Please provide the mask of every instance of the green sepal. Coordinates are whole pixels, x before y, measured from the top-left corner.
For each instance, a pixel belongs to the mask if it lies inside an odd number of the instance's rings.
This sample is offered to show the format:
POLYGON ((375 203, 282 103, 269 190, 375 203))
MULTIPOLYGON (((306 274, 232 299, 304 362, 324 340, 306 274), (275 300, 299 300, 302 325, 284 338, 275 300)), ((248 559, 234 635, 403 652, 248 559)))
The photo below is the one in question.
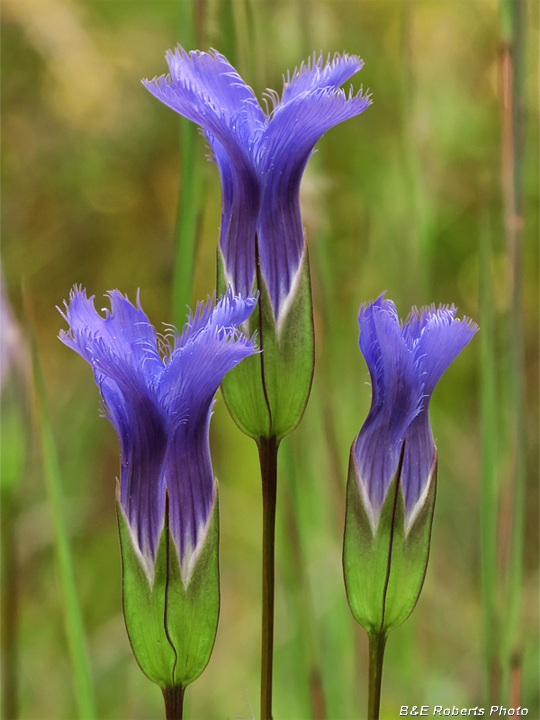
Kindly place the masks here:
POLYGON ((155 564, 154 576, 152 582, 145 571, 138 553, 133 546, 131 535, 124 513, 117 500, 117 507, 122 563, 122 584, 124 617, 132 649, 139 665, 147 677, 163 689, 191 683, 203 672, 210 658, 216 635, 220 605, 218 556, 219 538, 219 516, 217 486, 216 495, 206 538, 190 575, 184 583, 176 548, 168 524, 168 501, 166 511, 166 522, 160 538, 155 564))
MULTIPOLYGON (((259 292, 258 305, 244 325, 244 331, 249 337, 256 331, 258 335, 258 343, 262 353, 248 357, 228 373, 222 383, 224 399, 233 418, 242 431, 255 439, 275 437, 279 440, 294 430, 303 415, 310 392, 314 368, 314 337, 311 289, 307 248, 306 244, 297 279, 287 306, 276 321, 269 293, 258 263, 254 290, 259 292)), ((224 294, 227 289, 222 252, 218 249, 218 294, 224 294)))
POLYGON ((405 529, 405 516, 404 499, 400 480, 403 452, 395 475, 388 489, 376 528, 374 528, 360 489, 353 442, 350 455, 343 556, 344 575, 348 600, 353 616, 370 634, 387 633, 401 624, 412 612, 420 595, 427 568, 436 490, 436 476, 437 464, 436 455, 428 483, 428 490, 424 501, 410 528, 405 529))

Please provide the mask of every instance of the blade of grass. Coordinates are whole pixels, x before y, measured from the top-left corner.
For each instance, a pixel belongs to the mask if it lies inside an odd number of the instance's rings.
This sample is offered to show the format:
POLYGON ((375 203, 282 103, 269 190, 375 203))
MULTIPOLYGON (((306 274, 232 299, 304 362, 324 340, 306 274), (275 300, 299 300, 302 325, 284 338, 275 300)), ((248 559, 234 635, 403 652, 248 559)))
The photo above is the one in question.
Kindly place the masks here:
POLYGON ((3 661, 1 667, 1 680, 2 694, 1 717, 7 720, 16 720, 19 716, 18 690, 19 684, 18 678, 19 658, 18 638, 19 612, 19 585, 18 578, 16 524, 18 517, 18 507, 13 493, 2 490, 1 498, 2 520, 0 527, 1 550, 1 648, 3 661))
POLYGON ((281 565, 288 598, 292 604, 298 639, 297 659, 294 664, 295 680, 295 693, 303 711, 302 716, 322 720, 326 719, 326 703, 323 689, 320 664, 314 634, 314 616, 307 574, 307 565, 302 541, 300 523, 300 501, 296 477, 298 471, 293 454, 294 437, 284 442, 280 466, 285 481, 282 487, 281 515, 286 537, 282 537, 282 547, 285 551, 281 553, 282 560, 281 565))
POLYGON ((485 212, 480 235, 480 296, 481 356, 481 464, 482 469, 481 502, 481 555, 483 626, 482 633, 484 673, 484 696, 492 705, 497 703, 499 692, 499 660, 498 656, 499 628, 496 605, 497 581, 497 531, 498 515, 497 462, 497 412, 495 390, 495 352, 493 298, 491 275, 491 253, 490 230, 485 212))
POLYGON ((0 434, 2 441, 2 451, 0 455, 0 497, 1 501, 0 546, 1 570, 0 596, 1 628, 0 645, 2 657, 1 670, 1 717, 7 720, 16 720, 19 716, 19 641, 20 593, 19 540, 17 536, 21 498, 24 494, 23 479, 28 472, 28 458, 31 454, 28 435, 29 417, 26 346, 24 346, 23 364, 11 370, 1 389, 0 434))
POLYGON ((52 514, 61 593, 64 606, 64 618, 73 675, 78 716, 82 720, 94 720, 96 716, 94 694, 88 657, 86 647, 82 616, 76 586, 73 561, 63 507, 63 497, 62 482, 56 447, 47 405, 45 385, 35 337, 30 330, 29 335, 31 347, 36 410, 45 481, 52 514))
POLYGON ((251 73, 250 52, 248 11, 246 4, 246 0, 232 0, 232 7, 236 45, 236 53, 237 69, 244 78, 251 73))
POLYGON ((217 21, 219 29, 219 44, 215 46, 223 53, 234 67, 237 67, 235 22, 234 15, 233 0, 218 0, 217 13, 217 21))
MULTIPOLYGON (((510 317, 508 343, 511 372, 510 400, 516 452, 512 485, 511 549, 505 581, 505 606, 502 618, 502 702, 508 703, 510 696, 510 678, 521 661, 520 624, 523 571, 525 490, 525 457, 526 447, 523 378, 522 275, 523 181, 524 87, 524 23, 525 5, 523 0, 502 0, 500 18, 501 22, 502 156, 502 176, 504 219, 511 292, 510 317)), ((511 699, 519 703, 519 696, 511 699)))
MULTIPOLYGON (((199 222, 201 211, 201 201, 203 190, 204 169, 202 165, 203 153, 199 153, 198 128, 186 118, 179 117, 179 129, 181 156, 180 170, 181 174, 177 208, 177 215, 175 233, 175 253, 172 294, 172 312, 173 324, 180 328, 185 322, 186 308, 192 304, 192 292, 199 222)), ((202 29, 202 5, 194 0, 178 0, 179 35, 183 48, 189 51, 195 49, 198 40, 197 33, 197 23, 202 29)))
MULTIPOLYGON (((408 273, 409 286, 404 289, 416 297, 420 287, 420 296, 427 299, 432 297, 431 269, 433 249, 432 245, 434 236, 433 227, 434 223, 432 206, 426 184, 420 158, 417 125, 417 91, 418 80, 415 74, 414 59, 415 39, 414 34, 416 6, 411 3, 401 3, 401 36, 404 80, 402 84, 403 92, 401 100, 403 109, 403 175, 406 180, 403 190, 407 195, 412 210, 410 221, 412 230, 407 241, 411 248, 408 259, 412 266, 408 273)), ((407 279, 403 276, 402 283, 407 279)))

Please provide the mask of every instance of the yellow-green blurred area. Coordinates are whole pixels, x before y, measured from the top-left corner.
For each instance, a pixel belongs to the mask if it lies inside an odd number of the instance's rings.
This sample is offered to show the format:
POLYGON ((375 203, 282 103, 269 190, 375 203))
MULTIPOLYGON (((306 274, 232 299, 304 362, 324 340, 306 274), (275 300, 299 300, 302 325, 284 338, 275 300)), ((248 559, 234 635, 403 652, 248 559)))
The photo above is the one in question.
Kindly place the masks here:
MULTIPOLYGON (((281 446, 279 476, 274 716, 278 720, 326 717, 330 720, 366 717, 367 642, 348 610, 342 576, 341 555, 346 473, 350 445, 366 417, 370 402, 369 376, 357 344, 357 307, 386 291, 404 317, 413 305, 452 303, 481 325, 484 312, 479 299, 481 241, 490 246, 493 290, 498 531, 497 613, 504 614, 511 541, 517 444, 511 387, 516 372, 525 387, 525 525, 521 609, 511 644, 516 660, 510 684, 531 718, 539 718, 538 657, 538 7, 527 4, 523 39, 524 81, 518 96, 526 110, 521 181, 524 219, 521 233, 523 368, 514 366, 511 353, 512 255, 503 221, 500 7, 496 1, 331 0, 327 1, 212 0, 197 4, 198 48, 223 50, 260 98, 267 86, 281 91, 282 75, 316 52, 360 54, 366 66, 351 82, 373 92, 373 104, 363 114, 327 132, 309 162, 302 185, 302 206, 311 259, 317 356, 313 392, 301 425, 281 446)), ((64 488, 64 502, 96 696, 98 718, 140 720, 163 717, 161 692, 142 675, 131 653, 121 611, 120 561, 114 503, 115 478, 119 473, 119 444, 112 426, 99 415, 99 394, 89 366, 56 339, 65 322, 57 311, 76 282, 96 296, 98 309, 109 304, 102 295, 115 287, 134 300, 139 288, 142 306, 156 327, 172 319, 171 297, 177 199, 182 177, 178 116, 151 96, 139 81, 168 71, 163 53, 185 37, 175 0, 4 0, 2 33, 3 273, 13 311, 24 328, 29 317, 41 358, 64 488)), ((481 331, 443 377, 431 403, 432 425, 439 452, 439 482, 430 559, 425 585, 412 617, 389 637, 383 680, 382 718, 398 718, 400 706, 489 707, 482 670, 481 513, 481 331)), ((234 426, 219 395, 210 431, 214 470, 220 482, 222 611, 214 653, 204 674, 187 690, 186 714, 190 719, 258 717, 261 547, 261 490, 256 446, 234 426)), ((17 619, 16 655, 12 676, 21 719, 72 720, 77 713, 54 549, 54 533, 35 432, 29 422, 26 438, 3 432, 3 454, 13 474, 9 506, 15 540, 17 619)), ((214 292, 216 247, 220 218, 220 179, 201 136, 194 147, 204 174, 192 303, 214 292)))

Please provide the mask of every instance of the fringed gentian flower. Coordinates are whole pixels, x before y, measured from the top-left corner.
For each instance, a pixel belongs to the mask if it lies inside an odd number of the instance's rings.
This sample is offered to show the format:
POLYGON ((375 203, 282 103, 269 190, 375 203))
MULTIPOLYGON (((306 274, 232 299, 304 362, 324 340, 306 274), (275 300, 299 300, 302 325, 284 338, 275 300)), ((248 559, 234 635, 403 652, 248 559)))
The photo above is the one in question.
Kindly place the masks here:
POLYGON ((241 299, 230 291, 216 304, 199 305, 181 333, 171 327, 160 337, 141 308, 116 291, 109 292, 112 311, 100 316, 85 291, 74 287, 63 314, 71 329, 60 332, 60 339, 91 364, 102 398, 104 410, 119 435, 121 450, 121 472, 117 494, 124 575, 124 611, 133 649, 144 672, 165 690, 186 685, 202 672, 211 652, 216 629, 219 598, 217 559, 217 498, 209 447, 209 426, 214 396, 226 372, 254 351, 253 342, 236 328, 247 319, 257 301, 252 297, 241 299))
POLYGON ((310 392, 314 361, 313 327, 309 271, 300 208, 300 185, 305 166, 318 139, 331 127, 362 112, 371 102, 369 95, 345 93, 339 86, 362 68, 363 62, 356 56, 337 54, 327 61, 315 56, 291 75, 287 74, 281 99, 275 91, 267 91, 273 108, 260 106, 253 92, 223 55, 216 52, 187 52, 180 47, 166 54, 170 73, 143 83, 163 103, 202 127, 220 172, 222 191, 222 210, 218 258, 218 292, 230 285, 240 294, 247 294, 256 286, 260 292, 260 312, 252 315, 247 332, 259 331, 263 354, 245 363, 227 377, 223 390, 228 409, 241 429, 256 440, 283 437, 292 431, 301 418, 310 392))
POLYGON ((370 644, 369 718, 378 718, 382 661, 387 634, 405 620, 412 611, 419 597, 427 566, 436 487, 437 455, 429 418, 429 402, 434 389, 445 370, 472 338, 477 329, 476 324, 467 319, 457 320, 455 306, 427 307, 413 311, 405 323, 400 322, 394 304, 381 296, 375 302, 361 306, 359 314, 359 344, 369 369, 372 385, 372 402, 368 416, 351 448, 344 543, 344 571, 348 600, 354 617, 368 632, 370 644))
POLYGON ((438 310, 433 306, 413 310, 406 322, 400 322, 393 302, 381 296, 376 302, 361 306, 358 319, 360 328, 359 345, 369 369, 372 385, 372 404, 367 418, 354 444, 354 455, 360 488, 364 496, 372 524, 376 528, 387 491, 397 469, 402 443, 406 439, 401 477, 405 506, 406 528, 410 527, 425 499, 436 462, 436 450, 429 418, 429 401, 437 383, 450 364, 472 338, 477 329, 475 322, 455 319, 456 307, 441 306, 438 310))
POLYGON ((222 188, 222 213, 220 243, 226 278, 237 292, 245 295, 252 291, 256 273, 256 234, 262 275, 266 284, 276 319, 284 311, 302 260, 305 245, 300 210, 299 192, 303 171, 317 141, 331 127, 362 112, 371 102, 369 95, 346 93, 338 87, 362 68, 363 62, 356 56, 338 54, 324 62, 322 55, 313 59, 285 78, 282 98, 275 91, 267 91, 273 108, 262 110, 253 92, 223 55, 216 52, 188 52, 180 47, 166 54, 170 73, 143 83, 163 103, 202 127, 211 146, 220 173, 222 188))

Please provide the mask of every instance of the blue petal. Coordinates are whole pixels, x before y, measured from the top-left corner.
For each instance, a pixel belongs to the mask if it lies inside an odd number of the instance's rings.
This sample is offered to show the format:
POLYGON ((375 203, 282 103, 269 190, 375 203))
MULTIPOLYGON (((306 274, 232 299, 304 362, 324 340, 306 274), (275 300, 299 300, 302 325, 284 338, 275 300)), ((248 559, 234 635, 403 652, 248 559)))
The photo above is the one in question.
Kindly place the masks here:
POLYGON ((265 117, 252 91, 226 59, 217 52, 209 53, 194 51, 187 53, 179 46, 175 52, 167 52, 170 74, 142 82, 146 88, 159 99, 173 109, 198 124, 221 140, 225 137, 231 137, 233 132, 237 135, 240 141, 249 144, 256 132, 262 130, 265 117))
POLYGON ((325 88, 331 86, 338 87, 363 67, 363 62, 358 56, 336 53, 331 61, 329 57, 323 66, 323 54, 320 52, 319 58, 315 55, 293 72, 292 78, 288 72, 284 82, 284 87, 281 102, 286 103, 298 95, 319 88, 325 88))
POLYGON ((171 439, 166 460, 166 480, 169 492, 171 530, 182 559, 197 545, 199 533, 206 523, 213 503, 214 483, 211 464, 208 433, 212 404, 219 385, 227 372, 245 357, 255 352, 253 343, 234 327, 248 318, 256 302, 254 298, 243 299, 236 297, 229 291, 213 310, 209 304, 198 308, 181 337, 176 339, 175 348, 162 376, 159 388, 161 402, 171 419, 170 435, 171 439))
POLYGON ((423 385, 415 364, 414 357, 403 338, 394 305, 381 297, 375 303, 362 307, 359 314, 360 334, 360 348, 366 360, 372 380, 373 391, 372 404, 367 418, 356 440, 355 451, 359 473, 372 507, 374 518, 378 519, 388 487, 397 468, 401 446, 406 430, 421 409, 423 393, 423 385))
POLYGON ((239 174, 246 173, 252 177, 254 173, 251 157, 253 146, 264 125, 265 117, 251 90, 224 57, 217 53, 207 53, 195 51, 187 53, 179 46, 174 53, 168 51, 167 58, 171 72, 158 78, 142 81, 146 88, 156 97, 174 110, 202 127, 213 146, 216 140, 225 148, 230 162, 239 174))
POLYGON ((213 149, 220 176, 222 192, 221 222, 219 243, 223 256, 228 279, 233 285, 234 291, 246 297, 252 291, 255 277, 255 241, 261 196, 261 189, 254 169, 243 164, 231 162, 229 152, 214 138, 209 138, 213 149))
POLYGON ((359 310, 358 318, 359 328, 359 346, 369 369, 372 386, 372 404, 377 405, 384 401, 385 393, 385 378, 382 366, 382 360, 380 342, 376 330, 374 314, 383 309, 388 315, 388 322, 394 325, 399 321, 394 303, 389 300, 384 300, 384 293, 374 302, 362 305, 359 310))
POLYGON ((126 393, 122 391, 109 378, 104 378, 100 388, 107 415, 116 429, 120 442, 121 452, 120 501, 128 520, 129 525, 148 568, 152 568, 164 522, 165 496, 164 465, 168 439, 167 420, 156 403, 155 398, 143 392, 126 393))
MULTIPOLYGON (((419 311, 416 306, 413 307, 409 315, 404 323, 402 323, 402 331, 404 335, 412 345, 416 344, 420 337, 423 329, 428 321, 431 315, 436 312, 435 305, 431 304, 432 305, 423 307, 419 311)), ((453 305, 452 307, 445 307, 446 310, 451 313, 453 318, 455 313, 455 309, 453 305)))
POLYGON ((203 413, 190 417, 186 423, 175 428, 171 433, 165 468, 165 479, 169 494, 169 519, 171 532, 177 547, 182 568, 189 564, 190 556, 197 545, 200 535, 208 520, 214 502, 214 481, 209 446, 209 429, 212 401, 203 413))
POLYGON ((180 89, 188 85, 199 91, 209 105, 217 111, 235 120, 239 115, 247 137, 264 125, 265 117, 252 90, 245 82, 225 57, 216 51, 209 53, 197 51, 186 52, 179 45, 174 52, 168 51, 166 55, 172 82, 180 89))
POLYGON ((257 162, 262 189, 258 234, 261 267, 277 317, 279 306, 288 294, 303 253, 304 238, 301 218, 299 197, 301 180, 307 162, 317 141, 331 127, 362 112, 372 101, 361 94, 348 96, 341 90, 333 88, 320 88, 294 96, 289 102, 279 104, 275 107, 259 147, 257 162))
POLYGON ((240 325, 248 318, 255 307, 257 302, 257 296, 242 297, 234 294, 230 286, 224 296, 216 304, 213 298, 204 303, 198 303, 195 312, 190 312, 188 318, 181 335, 176 332, 174 340, 174 350, 183 347, 193 340, 201 331, 206 331, 210 328, 219 329, 226 334, 234 333, 236 326, 240 325))
POLYGON ((421 411, 411 422, 406 432, 405 450, 401 478, 401 482, 404 495, 406 516, 411 516, 416 504, 421 497, 432 470, 435 457, 435 446, 427 407, 421 411))
POLYGON ((418 361, 425 373, 425 393, 428 399, 442 375, 456 357, 472 338, 478 328, 476 324, 466 318, 460 320, 455 318, 455 308, 442 306, 435 312, 430 308, 424 310, 424 321, 415 352, 418 361))
POLYGON ((102 395, 106 416, 110 419, 118 434, 121 445, 121 502, 144 559, 150 565, 154 557, 164 517, 164 488, 161 479, 167 441, 166 419, 159 407, 153 387, 164 367, 156 348, 156 332, 139 306, 135 307, 117 291, 110 292, 111 309, 104 318, 96 312, 92 298, 87 299, 85 291, 74 287, 64 315, 70 326, 69 332, 60 331, 60 340, 79 353, 91 364, 102 395))
POLYGON ((148 90, 169 107, 202 127, 211 145, 220 174, 222 186, 222 216, 220 243, 235 291, 247 295, 252 290, 255 271, 254 242, 260 199, 260 189, 253 161, 253 150, 264 127, 265 116, 252 91, 225 58, 217 52, 209 53, 194 51, 188 54, 179 46, 175 52, 167 52, 170 74, 143 83, 148 90))
POLYGON ((160 379, 158 390, 160 402, 167 411, 174 425, 181 423, 186 414, 189 422, 193 422, 195 416, 205 415, 223 378, 228 371, 245 357, 255 352, 253 341, 245 337, 230 321, 233 316, 247 318, 253 307, 253 298, 249 302, 237 299, 243 310, 241 314, 236 303, 230 303, 228 309, 230 317, 226 317, 223 311, 228 299, 226 295, 210 314, 207 307, 200 310, 203 321, 206 315, 206 324, 202 327, 200 320, 195 320, 192 327, 184 331, 183 335, 175 340, 175 347, 160 379))
POLYGON ((151 378, 161 370, 162 363, 156 348, 156 333, 137 300, 137 307, 133 306, 128 299, 115 290, 110 292, 111 311, 104 309, 105 317, 98 314, 94 305, 94 296, 87 298, 85 290, 74 287, 70 294, 69 305, 65 302, 66 312, 62 314, 70 326, 70 331, 60 331, 60 339, 92 364, 100 353, 100 347, 105 347, 108 352, 120 357, 129 358, 134 366, 141 367, 145 377, 151 378))

